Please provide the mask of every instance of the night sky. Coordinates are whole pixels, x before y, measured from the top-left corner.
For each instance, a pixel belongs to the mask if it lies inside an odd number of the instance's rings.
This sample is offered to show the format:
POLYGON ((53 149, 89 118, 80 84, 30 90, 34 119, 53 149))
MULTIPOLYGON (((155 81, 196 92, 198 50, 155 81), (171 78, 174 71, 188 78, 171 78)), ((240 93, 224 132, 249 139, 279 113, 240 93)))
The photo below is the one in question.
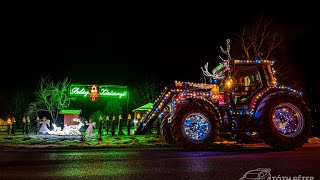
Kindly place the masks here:
POLYGON ((7 103, 17 90, 33 92, 42 76, 49 75, 52 79, 59 80, 67 76, 75 83, 97 84, 110 84, 129 85, 133 82, 143 81, 145 78, 171 82, 172 80, 201 81, 202 75, 200 67, 208 62, 213 66, 219 63, 220 45, 224 46, 227 38, 231 39, 247 24, 262 16, 272 18, 275 29, 287 40, 286 54, 282 56, 281 63, 290 69, 292 79, 306 81, 307 88, 319 91, 319 79, 315 72, 316 66, 312 65, 318 56, 316 43, 319 35, 316 29, 319 21, 317 15, 319 11, 314 3, 307 3, 307 1, 261 1, 249 2, 237 1, 237 3, 219 1, 215 4, 185 3, 169 3, 129 4, 123 3, 111 4, 107 3, 101 4, 89 1, 59 2, 14 2, 3 5, 2 23, 2 41, 4 51, 1 63, 0 107, 2 113, 6 111, 7 103))

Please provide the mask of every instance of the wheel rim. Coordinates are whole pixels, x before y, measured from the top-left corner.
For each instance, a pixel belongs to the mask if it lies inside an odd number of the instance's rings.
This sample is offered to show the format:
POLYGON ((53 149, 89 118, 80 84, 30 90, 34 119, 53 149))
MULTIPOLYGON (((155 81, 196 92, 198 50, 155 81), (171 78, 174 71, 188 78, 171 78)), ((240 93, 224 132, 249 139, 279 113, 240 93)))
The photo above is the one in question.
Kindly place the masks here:
POLYGON ((192 113, 185 118, 184 123, 184 131, 187 137, 192 140, 195 141, 200 141, 205 139, 208 135, 210 131, 210 123, 208 118, 204 115, 200 113, 192 113))
POLYGON ((273 112, 273 123, 278 132, 282 135, 288 137, 294 137, 298 136, 301 132, 304 126, 304 118, 300 110, 294 105, 290 103, 282 103, 277 106, 273 112))

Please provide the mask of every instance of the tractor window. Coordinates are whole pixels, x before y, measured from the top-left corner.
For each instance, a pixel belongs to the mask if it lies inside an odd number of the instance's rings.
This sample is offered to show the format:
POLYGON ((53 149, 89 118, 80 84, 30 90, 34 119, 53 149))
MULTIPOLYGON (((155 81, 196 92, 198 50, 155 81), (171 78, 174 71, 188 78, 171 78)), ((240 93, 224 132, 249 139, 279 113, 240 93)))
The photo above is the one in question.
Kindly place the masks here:
POLYGON ((261 76, 256 66, 238 66, 234 73, 233 78, 235 81, 235 85, 242 91, 249 91, 257 89, 261 86, 261 76))
POLYGON ((234 86, 234 93, 236 97, 235 102, 239 102, 239 98, 242 102, 244 100, 254 92, 259 89, 262 85, 261 77, 257 67, 255 66, 248 66, 245 65, 241 66, 237 66, 233 74, 234 86))
POLYGON ((273 84, 272 80, 273 78, 270 66, 263 66, 264 75, 268 84, 268 86, 272 86, 273 84))

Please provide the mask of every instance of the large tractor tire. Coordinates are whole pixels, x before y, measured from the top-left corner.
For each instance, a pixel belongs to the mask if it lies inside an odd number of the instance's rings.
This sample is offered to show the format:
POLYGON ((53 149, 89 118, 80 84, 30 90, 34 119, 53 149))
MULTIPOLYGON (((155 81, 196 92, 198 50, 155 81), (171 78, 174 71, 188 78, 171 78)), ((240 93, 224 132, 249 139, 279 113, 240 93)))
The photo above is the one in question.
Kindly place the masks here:
POLYGON ((171 144, 175 144, 175 140, 173 138, 171 131, 171 123, 168 122, 168 116, 165 116, 161 122, 160 127, 160 131, 161 135, 166 142, 166 143, 171 144))
POLYGON ((218 115, 214 108, 211 109, 206 103, 200 100, 192 100, 187 104, 179 109, 176 113, 172 122, 172 132, 174 139, 179 146, 187 150, 204 150, 208 148, 216 139, 219 133, 218 124, 218 115))
POLYGON ((161 135, 161 123, 162 119, 157 119, 155 123, 155 129, 158 135, 161 135))
POLYGON ((308 106, 303 100, 302 98, 292 93, 286 92, 276 92, 269 95, 261 101, 257 109, 255 116, 257 120, 258 129, 259 135, 265 142, 267 144, 275 148, 282 149, 293 149, 297 147, 301 147, 305 143, 306 143, 311 134, 311 118, 308 106))

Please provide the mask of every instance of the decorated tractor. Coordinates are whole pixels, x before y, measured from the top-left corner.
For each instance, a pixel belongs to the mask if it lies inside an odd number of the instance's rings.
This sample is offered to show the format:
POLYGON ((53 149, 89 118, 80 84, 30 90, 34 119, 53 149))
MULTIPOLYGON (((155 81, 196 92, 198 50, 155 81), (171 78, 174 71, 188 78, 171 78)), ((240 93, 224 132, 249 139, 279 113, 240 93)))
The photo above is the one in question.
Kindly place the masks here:
POLYGON ((208 77, 208 83, 204 83, 182 82, 176 81, 166 87, 136 127, 135 134, 145 134, 154 126, 154 122, 159 121, 161 134, 168 144, 175 144, 186 149, 195 150, 202 150, 207 148, 216 140, 218 136, 226 135, 240 139, 247 137, 257 137, 270 146, 281 149, 293 149, 303 145, 311 134, 311 119, 308 106, 301 92, 293 89, 287 86, 278 85, 273 67, 274 63, 268 60, 232 60, 229 53, 230 47, 228 40, 228 48, 225 52, 222 47, 221 49, 229 57, 210 72, 208 70, 208 64, 201 68, 204 75, 208 77))

